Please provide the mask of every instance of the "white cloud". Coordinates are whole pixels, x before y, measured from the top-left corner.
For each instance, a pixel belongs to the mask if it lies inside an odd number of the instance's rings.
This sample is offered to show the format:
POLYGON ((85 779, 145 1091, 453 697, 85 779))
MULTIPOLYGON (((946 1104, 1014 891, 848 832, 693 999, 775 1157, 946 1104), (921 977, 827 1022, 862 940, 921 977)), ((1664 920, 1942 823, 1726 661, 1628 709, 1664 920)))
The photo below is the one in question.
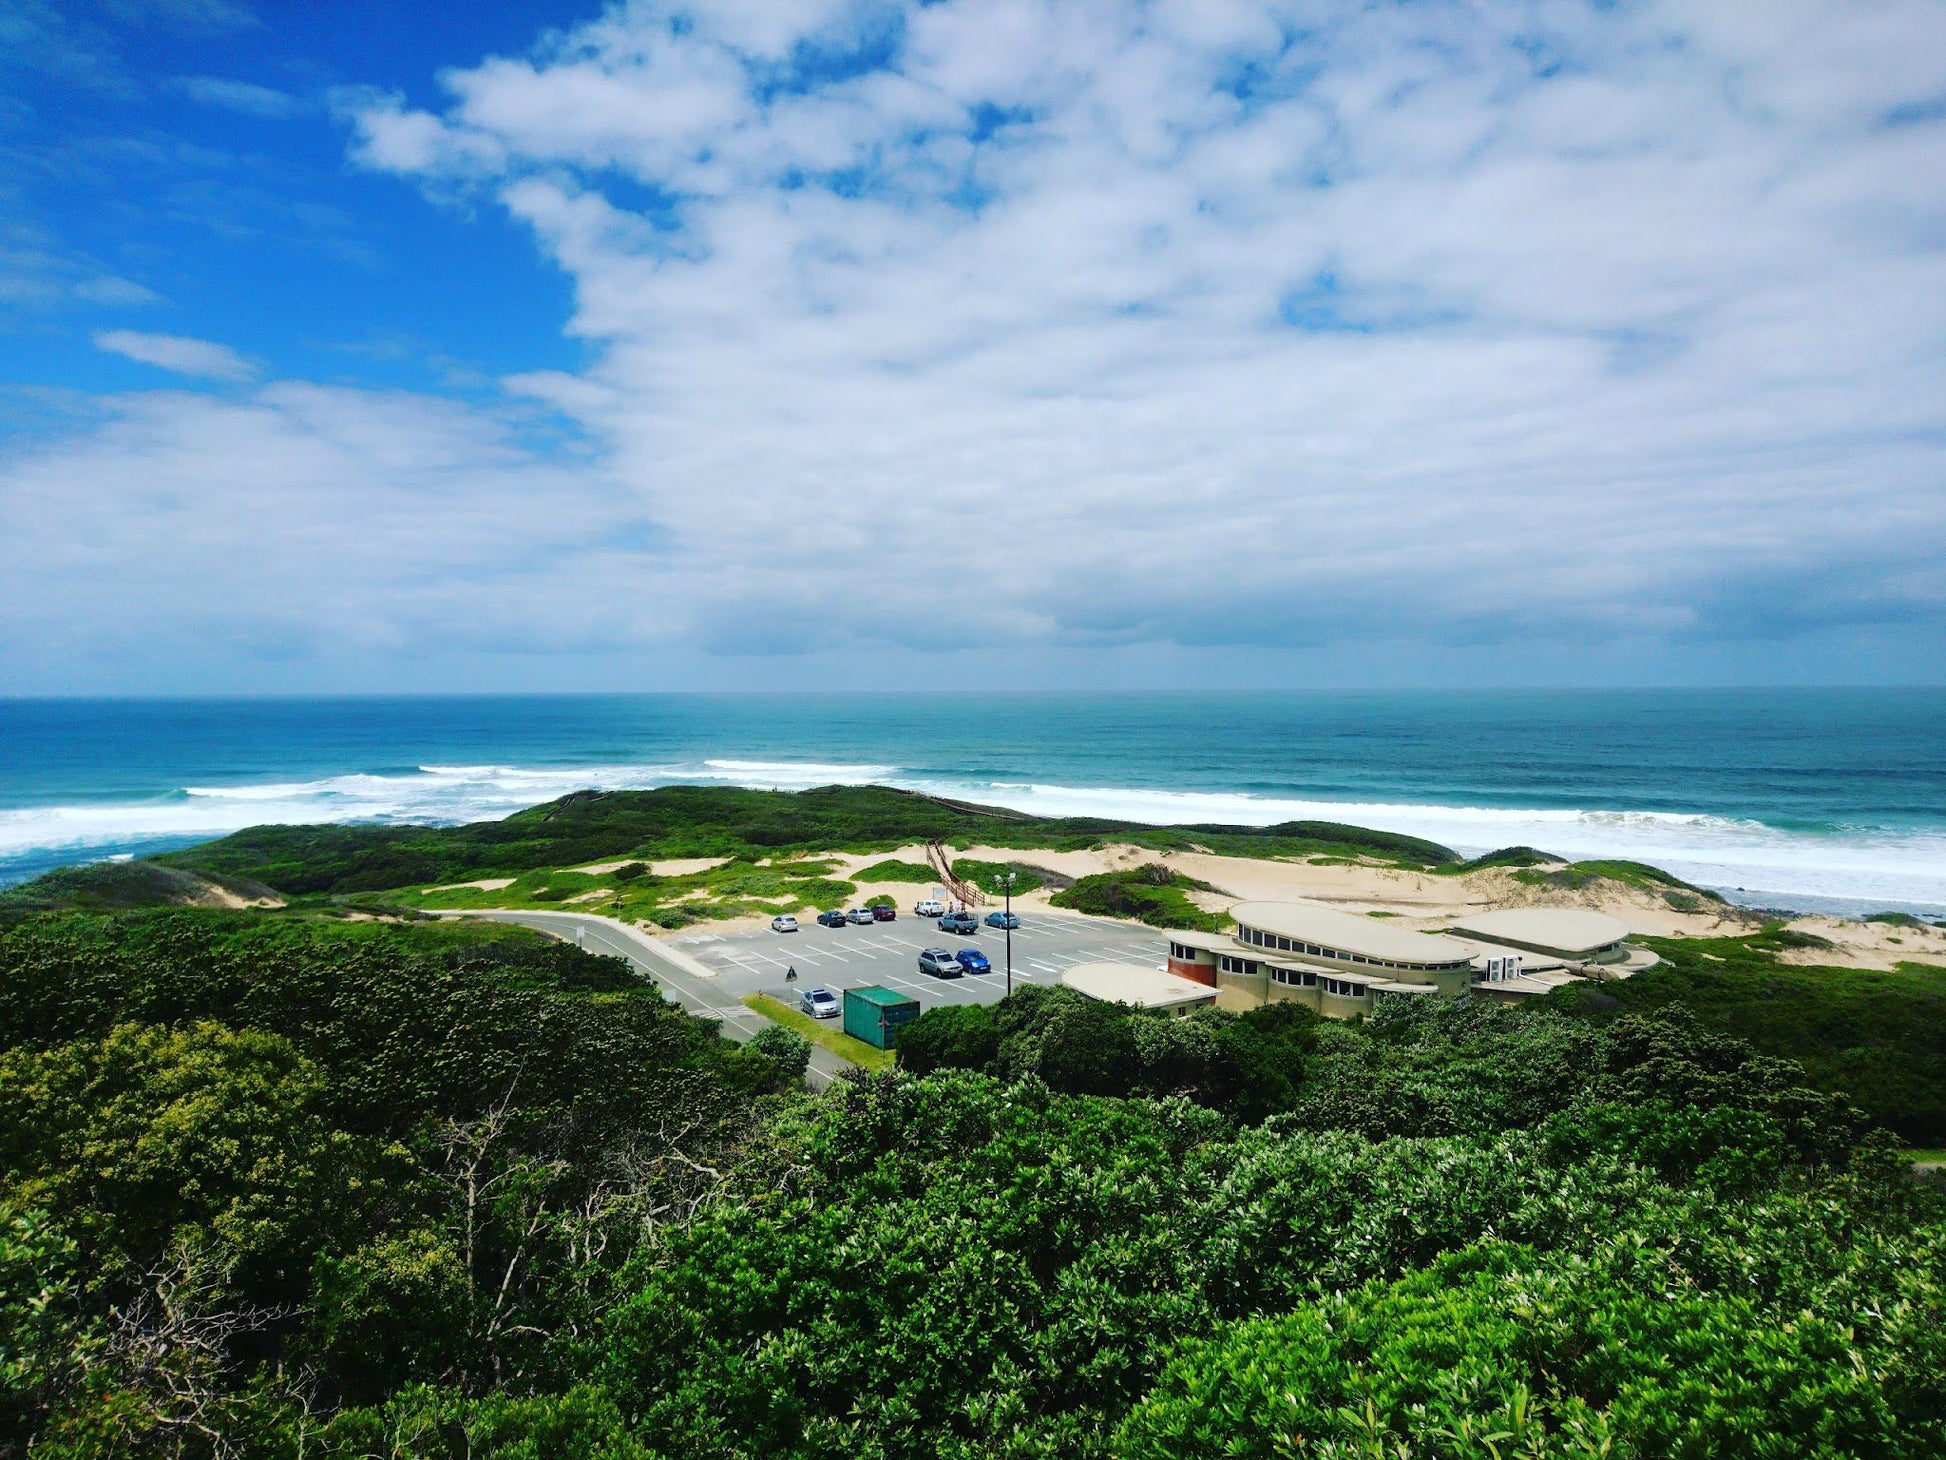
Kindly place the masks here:
POLYGON ((126 330, 98 331, 93 337, 95 345, 102 350, 179 374, 231 382, 249 380, 257 373, 253 364, 230 347, 199 339, 126 330))
POLYGON ((200 104, 239 112, 267 119, 286 119, 306 109, 306 103, 300 98, 279 90, 239 80, 207 76, 178 77, 172 84, 175 89, 200 104))
MULTIPOLYGON (((108 491, 130 522, 247 557, 240 511, 170 518, 135 493, 153 452, 181 498, 275 507, 284 555, 257 597, 331 613, 374 643, 685 644, 744 652, 877 642, 1067 648, 1137 644, 1618 643, 1776 640, 1882 625, 1928 642, 1946 622, 1946 355, 1945 38, 1931 3, 1600 6, 1563 1, 1347 5, 956 0, 909 8, 834 3, 665 6, 637 0, 534 50, 444 76, 452 104, 429 112, 376 92, 338 92, 359 162, 504 205, 573 281, 586 369, 510 377, 509 394, 548 402, 578 429, 564 447, 522 415, 456 415, 433 402, 281 388, 229 405, 156 397, 52 462, 17 463, 39 493, 108 491), (361 431, 366 411, 414 447, 410 466, 372 467, 361 431), (371 513, 381 550, 352 552, 347 520, 371 513)), ((200 604, 212 568, 161 564, 143 601, 200 604)), ((254 571, 222 580, 233 605, 253 604, 254 571)), ((60 538, 61 513, 24 524, 60 538)), ((113 553, 85 536, 60 553, 113 553)))

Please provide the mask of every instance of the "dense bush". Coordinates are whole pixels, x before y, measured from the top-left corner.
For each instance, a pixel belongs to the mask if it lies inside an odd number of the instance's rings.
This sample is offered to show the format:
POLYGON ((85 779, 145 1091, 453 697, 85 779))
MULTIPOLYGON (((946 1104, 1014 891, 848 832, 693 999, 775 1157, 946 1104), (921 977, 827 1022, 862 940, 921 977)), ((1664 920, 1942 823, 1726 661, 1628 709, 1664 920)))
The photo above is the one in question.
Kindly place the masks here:
POLYGON ((1908 962, 1893 972, 1781 963, 1779 953, 1807 946, 1800 936, 1774 926, 1751 936, 1709 939, 1645 939, 1665 960, 1660 967, 1603 986, 1568 985, 1549 999, 1557 1007, 1596 1021, 1681 1004, 1707 1027, 1802 1066, 1810 1084, 1843 1097, 1917 1146, 1946 1145, 1946 970, 1908 962))
POLYGON ((809 1046, 778 1029, 735 1049, 655 997, 620 964, 504 929, 320 924, 258 914, 177 913, 41 919, 0 933, 0 1456, 115 1455, 663 1460, 1036 1457, 1932 1455, 1946 1447, 1946 1198, 1909 1180, 1895 1151, 1843 1102, 1677 1006, 1614 1015, 1413 1005, 1352 1028, 1289 1007, 1173 1020, 1035 987, 996 1007, 932 1010, 906 1031, 899 1073, 790 1094, 809 1046))

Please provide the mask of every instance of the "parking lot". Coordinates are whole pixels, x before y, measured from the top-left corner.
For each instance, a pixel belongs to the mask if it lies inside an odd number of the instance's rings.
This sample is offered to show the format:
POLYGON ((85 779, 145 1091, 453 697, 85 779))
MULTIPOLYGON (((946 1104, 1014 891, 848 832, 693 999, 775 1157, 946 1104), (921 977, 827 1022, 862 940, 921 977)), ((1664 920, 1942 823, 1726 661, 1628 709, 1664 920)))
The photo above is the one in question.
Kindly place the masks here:
MULTIPOLYGON (((729 1005, 752 991, 794 997, 801 989, 822 985, 835 990, 877 984, 917 998, 925 1009, 948 1003, 994 1003, 1006 993, 1005 932, 982 924, 976 937, 942 934, 933 922, 902 911, 896 922, 828 929, 805 919, 801 932, 780 935, 767 929, 724 934, 701 931, 664 938, 707 966, 722 980, 715 1002, 729 1005), (941 980, 918 972, 917 955, 926 947, 978 947, 993 963, 992 973, 941 980), (785 978, 791 966, 798 972, 795 982, 785 978)), ((1015 986, 1059 984, 1061 970, 1078 963, 1107 960, 1160 966, 1166 959, 1166 934, 1129 924, 1071 915, 1028 912, 1012 935, 1015 986)))

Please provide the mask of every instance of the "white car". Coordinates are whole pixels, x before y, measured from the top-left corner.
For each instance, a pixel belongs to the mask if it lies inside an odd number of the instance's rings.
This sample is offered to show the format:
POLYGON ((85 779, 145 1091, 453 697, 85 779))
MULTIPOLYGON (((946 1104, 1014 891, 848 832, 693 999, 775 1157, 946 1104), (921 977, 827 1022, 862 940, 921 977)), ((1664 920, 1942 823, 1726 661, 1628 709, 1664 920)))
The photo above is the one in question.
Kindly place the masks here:
POLYGON ((846 920, 849 924, 858 925, 870 925, 875 921, 874 916, 870 908, 853 908, 846 913, 846 920))
POLYGON ((939 917, 945 914, 946 908, 944 903, 936 899, 929 898, 920 901, 915 905, 914 914, 919 917, 939 917))
POLYGON ((821 986, 804 991, 800 996, 799 1003, 802 1012, 816 1018, 836 1018, 841 1012, 840 999, 828 988, 821 986))
POLYGON ((781 914, 773 917, 770 925, 773 932, 780 933, 794 933, 800 930, 795 915, 781 914))

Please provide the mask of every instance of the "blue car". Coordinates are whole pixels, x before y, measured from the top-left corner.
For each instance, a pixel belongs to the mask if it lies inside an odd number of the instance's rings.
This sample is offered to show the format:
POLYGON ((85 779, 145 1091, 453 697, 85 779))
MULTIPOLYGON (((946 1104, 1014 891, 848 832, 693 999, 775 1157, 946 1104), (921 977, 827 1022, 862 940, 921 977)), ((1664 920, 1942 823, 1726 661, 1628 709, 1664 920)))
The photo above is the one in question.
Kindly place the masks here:
POLYGON ((983 974, 992 972, 990 960, 977 948, 968 947, 955 950, 954 957, 965 974, 983 974))
POLYGON ((995 911, 986 915, 985 921, 988 926, 1000 929, 1017 930, 1021 927, 1019 917, 1009 912, 995 911))

